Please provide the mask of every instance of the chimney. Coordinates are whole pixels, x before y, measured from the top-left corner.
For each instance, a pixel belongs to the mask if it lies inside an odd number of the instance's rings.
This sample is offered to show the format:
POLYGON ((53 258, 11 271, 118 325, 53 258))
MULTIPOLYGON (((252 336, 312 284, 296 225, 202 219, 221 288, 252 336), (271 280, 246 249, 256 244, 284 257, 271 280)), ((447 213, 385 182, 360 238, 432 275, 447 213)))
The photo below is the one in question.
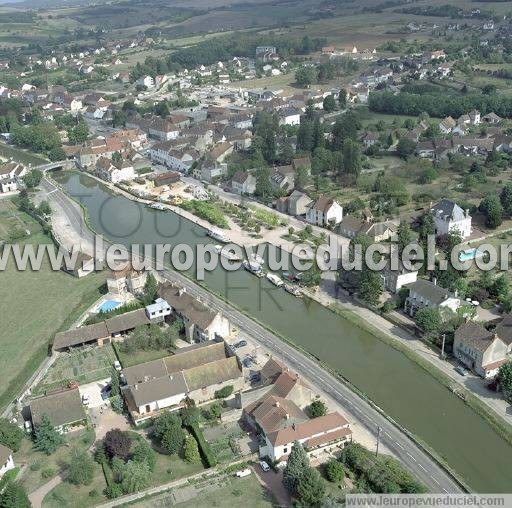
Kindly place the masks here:
POLYGON ((285 418, 287 421, 290 417, 289 413, 285 413, 285 418))
POLYGON ((468 218, 470 217, 469 213, 469 209, 466 208, 465 211, 465 217, 468 218))
POLYGON ((181 296, 185 293, 186 293, 186 288, 180 288, 178 291, 178 295, 181 296))
POLYGON ((278 408, 280 407, 280 404, 277 400, 275 403, 275 407, 278 408))
POLYGON ((135 384, 134 387, 135 390, 138 390, 138 384, 135 384))

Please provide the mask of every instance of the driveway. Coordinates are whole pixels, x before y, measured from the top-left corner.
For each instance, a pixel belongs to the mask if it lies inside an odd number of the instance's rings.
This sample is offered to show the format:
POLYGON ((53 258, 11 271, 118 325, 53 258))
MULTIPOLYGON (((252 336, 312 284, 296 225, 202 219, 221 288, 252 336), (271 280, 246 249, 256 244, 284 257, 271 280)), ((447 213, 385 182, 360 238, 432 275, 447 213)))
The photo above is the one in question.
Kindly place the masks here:
POLYGON ((96 435, 96 441, 102 440, 108 431, 117 428, 124 431, 132 430, 127 417, 123 414, 119 414, 113 411, 110 406, 104 406, 93 408, 89 411, 96 435))
POLYGON ((82 398, 87 397, 89 401, 88 406, 89 409, 96 408, 103 406, 108 403, 108 399, 104 401, 101 394, 104 387, 110 383, 110 377, 102 380, 79 386, 79 391, 82 398))
POLYGON ((272 470, 264 472, 258 464, 253 469, 260 483, 274 495, 279 506, 286 507, 292 506, 291 498, 288 492, 282 482, 283 476, 283 472, 280 468, 277 473, 272 470))

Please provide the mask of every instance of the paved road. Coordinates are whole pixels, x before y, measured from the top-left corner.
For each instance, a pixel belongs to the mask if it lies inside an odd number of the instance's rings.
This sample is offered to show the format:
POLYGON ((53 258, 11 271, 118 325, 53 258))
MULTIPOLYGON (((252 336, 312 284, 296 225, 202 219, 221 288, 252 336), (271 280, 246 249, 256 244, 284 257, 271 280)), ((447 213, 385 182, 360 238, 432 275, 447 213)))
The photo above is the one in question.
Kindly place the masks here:
MULTIPOLYGON (((459 492, 463 491, 447 472, 441 467, 402 430, 388 420, 381 412, 355 393, 344 383, 318 366, 316 362, 286 343, 277 336, 221 299, 216 297, 178 272, 165 271, 160 274, 171 282, 181 285, 192 295, 199 298, 207 305, 216 310, 221 310, 239 330, 250 336, 276 357, 281 359, 305 379, 322 390, 358 419, 361 424, 376 438, 379 426, 381 442, 421 481, 433 492, 459 492)), ((84 221, 80 209, 57 187, 45 178, 41 185, 48 193, 48 200, 61 207, 68 215, 69 223, 78 231, 83 231, 84 240, 92 240, 93 236, 84 226, 84 221)))

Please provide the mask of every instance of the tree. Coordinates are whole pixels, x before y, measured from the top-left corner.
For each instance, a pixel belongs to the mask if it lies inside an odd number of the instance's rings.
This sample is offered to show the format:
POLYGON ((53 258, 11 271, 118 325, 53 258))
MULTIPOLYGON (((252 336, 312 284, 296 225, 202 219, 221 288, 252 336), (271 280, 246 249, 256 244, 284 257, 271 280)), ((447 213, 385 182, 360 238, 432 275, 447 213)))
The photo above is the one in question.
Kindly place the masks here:
POLYGON ((0 418, 0 443, 10 449, 14 452, 17 452, 20 448, 22 440, 24 435, 22 430, 18 426, 13 424, 8 420, 4 418, 0 418))
POLYGON ((265 167, 258 170, 256 174, 256 185, 255 194, 261 198, 264 202, 269 200, 272 195, 272 187, 269 179, 270 177, 270 172, 269 168, 265 167))
POLYGON ((67 156, 68 155, 66 153, 62 147, 54 147, 48 152, 48 156, 50 160, 50 161, 54 162, 55 161, 61 161, 66 160, 67 156))
POLYGON ((233 385, 227 385, 222 388, 216 391, 215 390, 214 396, 219 399, 228 397, 232 394, 234 389, 233 385))
POLYGON ((150 470, 153 471, 156 463, 156 455, 154 451, 149 444, 145 439, 140 439, 135 446, 132 453, 132 460, 136 462, 143 463, 147 464, 150 470))
POLYGON ((41 215, 50 215, 52 210, 48 201, 45 200, 41 202, 37 209, 38 214, 41 215))
POLYGON ((186 407, 181 410, 181 416, 183 421, 183 425, 190 427, 198 423, 200 416, 200 411, 195 405, 191 405, 186 407))
POLYGON ((402 253, 405 247, 411 243, 413 238, 412 231, 408 223, 402 220, 399 225, 397 231, 397 244, 400 255, 402 253))
POLYGON ((37 187, 40 183, 42 179, 43 175, 43 174, 40 170, 36 169, 33 169, 27 173, 23 178, 23 181, 25 185, 28 189, 31 189, 37 187))
POLYGON ((111 459, 115 457, 125 460, 129 457, 132 441, 127 432, 124 432, 117 428, 107 432, 104 439, 104 443, 105 449, 108 455, 111 459))
POLYGON ((340 108, 342 109, 346 107, 347 101, 347 93, 345 89, 341 89, 338 96, 338 103, 340 108))
POLYGON ((27 494, 25 490, 21 484, 16 482, 9 482, 5 487, 3 491, 0 495, 0 508, 31 508, 31 504, 27 494))
POLYGON ((503 188, 500 195, 500 201, 502 205, 504 211, 507 216, 512 216, 512 182, 508 182, 503 188))
POLYGON ((379 304, 379 300, 382 293, 382 281, 379 273, 373 271, 368 269, 363 269, 361 276, 361 282, 359 288, 359 294, 362 300, 370 304, 375 306, 379 304))
POLYGON ((68 130, 68 138, 70 143, 74 144, 78 144, 82 143, 88 139, 89 133, 89 128, 86 122, 81 118, 76 125, 68 130))
POLYGON ((325 415, 327 411, 327 407, 323 401, 317 399, 317 400, 313 401, 308 407, 308 408, 307 412, 311 419, 312 418, 316 418, 325 415))
POLYGON ((155 298, 157 297, 158 289, 158 283, 156 279, 152 273, 149 273, 146 280, 144 287, 144 293, 142 298, 144 305, 148 305, 154 302, 155 298))
POLYGON ((486 225, 491 228, 495 228, 502 224, 502 218, 503 210, 501 202, 497 194, 493 193, 490 193, 480 202, 479 209, 486 217, 486 225))
POLYGON ((323 101, 323 108, 326 113, 329 113, 335 111, 336 107, 336 102, 334 96, 331 94, 325 97, 323 101))
POLYGON ((297 493, 299 496, 302 504, 306 506, 320 506, 325 496, 325 485, 318 471, 310 467, 308 467, 298 481, 297 488, 297 493))
POLYGON ((432 308, 425 307, 418 310, 414 317, 416 323, 424 332, 429 333, 434 333, 439 332, 442 326, 442 320, 440 315, 439 310, 432 308))
POLYGON ((295 80, 297 84, 303 87, 308 86, 315 82, 317 77, 317 73, 315 69, 311 67, 301 67, 296 71, 295 76, 295 80))
POLYGON ((40 422, 35 425, 34 440, 35 444, 35 448, 49 455, 55 452, 58 447, 64 442, 63 438, 55 429, 52 424, 48 415, 47 414, 43 414, 40 422))
POLYGON ((178 453, 182 448, 185 435, 182 426, 182 421, 180 415, 176 413, 166 412, 158 416, 155 421, 155 429, 154 431, 155 435, 159 440, 162 446, 168 453, 173 454, 178 453))
POLYGON ((283 472, 283 484, 291 495, 297 495, 298 483, 303 474, 310 468, 309 459, 302 445, 297 441, 295 441, 287 461, 287 464, 283 472))
POLYGON ((345 469, 343 465, 339 460, 335 459, 331 459, 326 463, 325 468, 325 472, 327 477, 329 481, 334 482, 340 482, 344 479, 345 475, 345 469))
POLYGON ((499 370, 498 376, 498 380, 500 384, 501 389, 504 395, 505 399, 512 403, 512 362, 509 361, 501 366, 499 370))
POLYGON ((125 494, 137 492, 141 491, 149 485, 151 478, 151 472, 147 463, 130 460, 127 462, 122 471, 121 485, 122 489, 125 494))
POLYGON ((361 149, 359 144, 355 141, 351 139, 346 139, 343 143, 343 168, 345 173, 349 173, 355 175, 355 176, 359 175, 362 166, 361 161, 361 149))
POLYGON ((119 111, 114 111, 113 116, 113 127, 124 127, 126 123, 127 119, 127 115, 125 111, 121 110, 117 110, 119 111))
POLYGON ((66 478, 69 482, 75 485, 88 485, 92 482, 94 471, 94 463, 92 457, 84 450, 74 448, 71 452, 66 478))
POLYGON ((402 137, 399 141, 397 145, 397 153, 402 159, 407 160, 409 156, 413 154, 416 148, 416 143, 408 138, 402 137))
POLYGON ((184 460, 192 464, 200 463, 201 459, 197 442, 194 436, 188 434, 185 439, 183 448, 183 452, 184 460))

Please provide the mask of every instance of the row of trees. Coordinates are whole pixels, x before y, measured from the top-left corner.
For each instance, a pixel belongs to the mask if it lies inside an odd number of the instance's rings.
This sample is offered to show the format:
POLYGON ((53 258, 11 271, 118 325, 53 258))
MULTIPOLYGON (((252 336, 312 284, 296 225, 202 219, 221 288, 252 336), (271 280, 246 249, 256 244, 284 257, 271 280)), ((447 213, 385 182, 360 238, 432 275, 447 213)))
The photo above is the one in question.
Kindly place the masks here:
POLYGON ((505 117, 512 117, 512 97, 496 94, 489 95, 485 94, 457 94, 437 93, 415 94, 403 92, 395 95, 391 92, 384 91, 370 93, 368 104, 371 111, 380 113, 415 116, 425 112, 434 117, 441 117, 451 116, 456 118, 474 109, 478 110, 483 114, 494 112, 500 116, 505 117))

